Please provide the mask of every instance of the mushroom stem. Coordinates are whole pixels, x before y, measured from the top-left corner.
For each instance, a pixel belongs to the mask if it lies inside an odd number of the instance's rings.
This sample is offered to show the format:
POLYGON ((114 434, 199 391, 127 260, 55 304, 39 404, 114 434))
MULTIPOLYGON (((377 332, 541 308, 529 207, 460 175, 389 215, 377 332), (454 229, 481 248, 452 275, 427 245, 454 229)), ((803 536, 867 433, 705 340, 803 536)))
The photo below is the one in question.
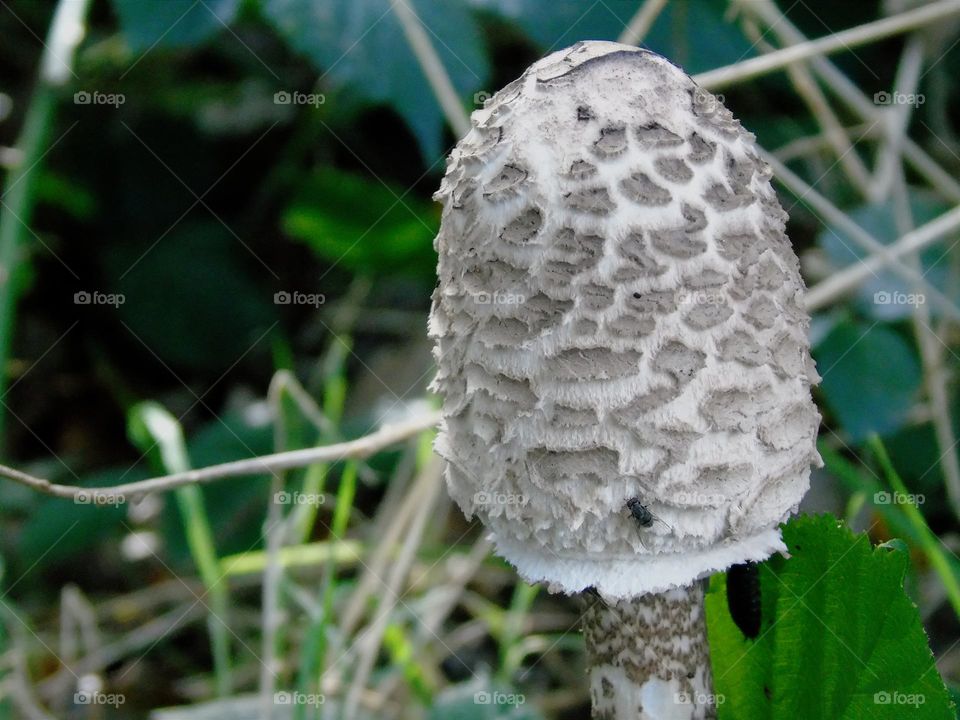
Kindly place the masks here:
POLYGON ((589 665, 593 718, 607 720, 703 720, 716 717, 704 608, 704 580, 663 592, 613 601, 594 600, 584 612, 583 630, 589 665))

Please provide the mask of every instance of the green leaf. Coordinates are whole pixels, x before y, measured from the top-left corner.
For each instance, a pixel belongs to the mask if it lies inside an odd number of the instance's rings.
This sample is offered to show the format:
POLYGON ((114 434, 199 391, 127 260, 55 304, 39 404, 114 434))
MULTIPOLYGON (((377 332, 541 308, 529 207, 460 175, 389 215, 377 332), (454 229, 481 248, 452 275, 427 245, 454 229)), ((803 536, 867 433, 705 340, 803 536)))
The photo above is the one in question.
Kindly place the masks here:
POLYGON ((861 442, 873 431, 882 436, 898 430, 905 422, 922 383, 921 367, 913 348, 901 335, 879 324, 847 320, 836 325, 814 351, 818 369, 823 378, 821 385, 827 404, 854 441, 861 442))
POLYGON ((152 359, 154 353, 163 364, 221 373, 242 358, 252 358, 269 350, 269 341, 263 336, 271 327, 277 315, 272 294, 264 282, 270 280, 270 272, 250 244, 250 239, 234 237, 217 221, 185 221, 160 238, 132 238, 125 244, 117 242, 103 258, 109 291, 123 293, 124 301, 116 310, 134 338, 132 347, 152 359))
MULTIPOLYGON (((928 301, 909 281, 889 270, 879 270, 863 282, 854 296, 856 307, 868 317, 888 321, 911 317, 915 303, 928 301)), ((886 201, 861 205, 848 211, 849 217, 882 244, 890 245, 900 238, 892 204, 886 201)), ((841 268, 858 263, 869 254, 846 233, 831 224, 817 238, 834 267, 841 268)), ((925 224, 950 209, 951 205, 929 191, 909 188, 910 209, 914 226, 925 224)), ((921 251, 922 274, 928 282, 942 291, 948 290, 946 251, 942 245, 935 244, 921 251)), ((930 310, 935 314, 940 312, 939 306, 931 305, 930 310)))
MULTIPOLYGON (((643 46, 665 56, 691 74, 734 63, 756 54, 736 23, 726 16, 727 4, 724 0, 699 0, 695 2, 667 3, 643 41, 643 46)), ((557 50, 583 39, 616 41, 638 9, 638 2, 560 3, 550 0, 471 0, 474 6, 495 12, 516 23, 544 49, 557 50)))
MULTIPOLYGON (((128 510, 125 504, 94 505, 77 503, 70 499, 44 497, 30 514, 20 531, 14 556, 23 566, 18 571, 30 576, 56 565, 83 557, 84 553, 90 553, 102 543, 111 542, 115 547, 124 532, 123 523, 127 516, 128 510)), ((148 473, 140 468, 118 467, 84 476, 76 485, 84 487, 106 487, 146 479, 148 473)))
POLYGON ((125 37, 132 50, 143 51, 156 47, 167 48, 189 47, 200 44, 221 30, 232 21, 236 14, 240 0, 140 0, 112 0, 125 37))
MULTIPOLYGON (((290 46, 310 59, 321 72, 324 80, 355 93, 366 101, 389 104, 404 118, 417 138, 426 164, 431 167, 440 159, 443 115, 423 72, 411 49, 389 0, 265 0, 263 11, 290 46)), ((426 27, 426 32, 449 75, 454 88, 465 98, 482 86, 488 75, 488 65, 481 36, 469 8, 463 0, 416 0, 411 2, 426 27)))
POLYGON ((723 576, 716 576, 707 597, 708 628, 716 694, 724 701, 718 704, 720 720, 790 718, 837 720, 910 718, 947 720, 954 717, 947 691, 937 669, 916 607, 904 592, 903 581, 909 559, 906 553, 871 547, 867 535, 854 535, 832 516, 804 516, 784 525, 784 537, 791 557, 775 556, 760 567, 763 619, 760 635, 754 640, 746 639, 735 625, 727 608, 723 576))
POLYGON ((431 244, 438 226, 438 211, 433 207, 382 183, 329 168, 318 170, 304 183, 297 197, 283 215, 283 228, 289 235, 308 244, 320 257, 349 269, 369 272, 381 271, 395 273, 399 269, 413 267, 432 272, 437 261, 431 244))

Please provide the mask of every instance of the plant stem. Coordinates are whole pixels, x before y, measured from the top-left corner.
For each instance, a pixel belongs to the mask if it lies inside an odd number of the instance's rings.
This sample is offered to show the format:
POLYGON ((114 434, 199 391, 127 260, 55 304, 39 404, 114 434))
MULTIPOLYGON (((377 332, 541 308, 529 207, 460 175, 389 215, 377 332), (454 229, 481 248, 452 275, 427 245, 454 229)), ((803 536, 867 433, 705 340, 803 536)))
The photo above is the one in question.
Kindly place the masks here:
POLYGON ((36 491, 52 496, 73 499, 81 492, 91 494, 122 495, 129 499, 153 492, 163 492, 187 485, 205 483, 228 477, 266 474, 319 463, 351 459, 364 459, 387 447, 405 440, 435 426, 441 417, 439 411, 431 411, 394 424, 385 426, 367 436, 331 445, 277 453, 210 466, 200 469, 174 473, 160 477, 110 487, 86 488, 58 484, 0 464, 0 477, 25 485, 36 491))
POLYGON ((704 582, 697 581, 692 584, 663 592, 615 601, 596 600, 585 610, 583 628, 590 675, 593 718, 608 720, 661 720, 666 717, 699 720, 716 717, 704 608, 704 582))
MULTIPOLYGON (((72 74, 72 64, 75 48, 79 44, 90 0, 60 0, 54 13, 41 62, 41 68, 36 89, 27 111, 16 146, 19 162, 8 174, 0 200, 0 399, 6 394, 8 367, 12 345, 17 301, 22 290, 25 253, 34 206, 34 188, 38 167, 47 151, 50 133, 55 117, 59 88, 67 82, 72 74)), ((0 411, 0 457, 5 456, 6 414, 0 411)))

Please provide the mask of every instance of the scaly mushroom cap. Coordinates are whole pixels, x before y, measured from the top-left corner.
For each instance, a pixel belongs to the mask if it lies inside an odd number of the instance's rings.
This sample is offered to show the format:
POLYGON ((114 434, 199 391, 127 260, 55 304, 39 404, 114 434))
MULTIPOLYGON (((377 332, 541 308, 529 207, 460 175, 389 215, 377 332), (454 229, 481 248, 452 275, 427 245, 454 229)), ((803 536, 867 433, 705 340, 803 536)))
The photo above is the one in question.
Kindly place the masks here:
POLYGON ((762 559, 783 548, 778 525, 796 508, 809 485, 810 465, 821 463, 814 444, 820 419, 809 390, 819 380, 810 355, 799 265, 784 231, 786 217, 770 185, 770 170, 756 154, 754 140, 721 104, 669 61, 650 52, 610 42, 582 42, 540 60, 472 115, 472 129, 452 152, 438 198, 444 206, 438 238, 439 274, 430 323, 439 370, 434 386, 442 395, 444 418, 436 449, 447 460, 446 477, 451 494, 468 516, 478 515, 495 537, 497 549, 527 579, 571 594, 593 585, 606 596, 627 597, 681 585, 738 562, 762 559), (634 497, 652 514, 638 522, 625 503, 634 497))

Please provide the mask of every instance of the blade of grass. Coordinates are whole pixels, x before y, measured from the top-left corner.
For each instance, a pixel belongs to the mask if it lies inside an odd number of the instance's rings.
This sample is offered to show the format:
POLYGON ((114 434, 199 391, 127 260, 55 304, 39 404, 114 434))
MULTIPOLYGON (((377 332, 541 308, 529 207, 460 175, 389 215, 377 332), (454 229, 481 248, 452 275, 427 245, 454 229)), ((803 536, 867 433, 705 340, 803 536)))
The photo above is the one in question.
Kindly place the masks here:
MULTIPOLYGON (((187 486, 175 490, 177 505, 185 530, 190 553, 210 600, 207 624, 210 633, 217 693, 222 697, 230 695, 232 686, 231 653, 227 620, 229 606, 226 586, 221 582, 220 563, 217 556, 212 531, 200 488, 196 486, 187 486)), ((131 439, 145 453, 153 458, 162 472, 184 472, 191 468, 181 427, 176 418, 158 403, 144 402, 131 408, 128 418, 128 428, 131 439)))
MULTIPOLYGON (((12 644, 8 642, 5 623, 0 620, 0 658, 6 658, 9 653, 13 651, 12 644)), ((0 720, 10 720, 12 717, 12 708, 5 692, 0 693, 0 720)), ((0 588, 3 588, 3 583, 5 575, 5 563, 3 557, 0 555, 0 588)), ((8 680, 12 670, 0 674, 0 688, 8 686, 8 680)), ((2 594, 6 594, 5 589, 2 594)))
MULTIPOLYGON (((37 86, 30 102, 16 147, 20 162, 8 173, 0 200, 0 344, 0 398, 6 394, 7 373, 12 345, 17 301, 24 285, 23 276, 26 265, 27 247, 33 232, 30 228, 35 202, 35 188, 41 162, 50 149, 51 130, 55 122, 59 90, 70 79, 75 49, 84 36, 85 23, 90 0, 59 0, 46 39, 37 86)), ((6 414, 0 406, 0 457, 5 456, 6 414)))
POLYGON ((524 624, 534 600, 539 592, 539 586, 531 585, 521 581, 516 586, 502 626, 499 641, 500 658, 498 675, 501 681, 507 683, 512 683, 513 676, 523 659, 525 655, 520 646, 523 638, 522 633, 524 624))
POLYGON ((890 505, 877 502, 878 497, 885 492, 885 488, 877 477, 869 477, 859 467, 821 440, 818 444, 818 450, 825 464, 826 470, 836 477, 845 486, 854 493, 862 493, 873 500, 873 507, 894 532, 919 542, 916 528, 899 512, 890 505))
MULTIPOLYGON (((321 593, 320 607, 308 630, 301 653, 301 662, 298 683, 301 692, 308 694, 322 693, 322 674, 334 599, 337 587, 336 565, 331 555, 325 565, 321 593)), ((342 539, 347 529, 355 495, 358 465, 354 460, 345 465, 340 481, 330 535, 336 541, 342 539)), ((306 705, 297 705, 294 709, 294 720, 306 720, 306 705)), ((323 717, 323 704, 314 709, 323 717)))
MULTIPOLYGON (((919 545, 943 584, 955 613, 960 619, 960 583, 939 539, 930 529, 916 504, 910 502, 892 503, 908 520, 914 529, 919 545)), ((897 493, 905 499, 911 495, 893 465, 880 438, 875 435, 869 439, 868 444, 887 480, 897 493)))
MULTIPOLYGON (((353 566, 363 556, 364 550, 362 543, 355 541, 323 541, 313 543, 284 547, 279 554, 281 566, 285 569, 306 568, 314 567, 331 559, 339 566, 353 566)), ((224 577, 234 577, 260 574, 267 564, 267 553, 263 551, 252 551, 224 557, 220 561, 220 571, 224 577)))
POLYGON ((390 623, 385 630, 383 638, 384 645, 390 657, 392 664, 400 669, 407 683, 419 701, 426 707, 430 707, 433 701, 435 690, 423 669, 414 656, 414 648, 403 626, 395 623, 390 623))
MULTIPOLYGON (((341 342, 334 340, 328 349, 325 364, 328 369, 323 382, 323 405, 322 414, 325 418, 330 429, 327 433, 320 432, 317 439, 317 446, 341 440, 340 425, 344 409, 348 385, 345 370, 346 359, 352 347, 352 339, 348 337, 341 342)), ((315 503, 295 506, 293 521, 293 538, 295 542, 304 543, 311 537, 319 508, 315 503)), ((311 466, 307 469, 303 483, 303 494, 318 496, 324 492, 326 478, 330 466, 326 463, 311 466)))

